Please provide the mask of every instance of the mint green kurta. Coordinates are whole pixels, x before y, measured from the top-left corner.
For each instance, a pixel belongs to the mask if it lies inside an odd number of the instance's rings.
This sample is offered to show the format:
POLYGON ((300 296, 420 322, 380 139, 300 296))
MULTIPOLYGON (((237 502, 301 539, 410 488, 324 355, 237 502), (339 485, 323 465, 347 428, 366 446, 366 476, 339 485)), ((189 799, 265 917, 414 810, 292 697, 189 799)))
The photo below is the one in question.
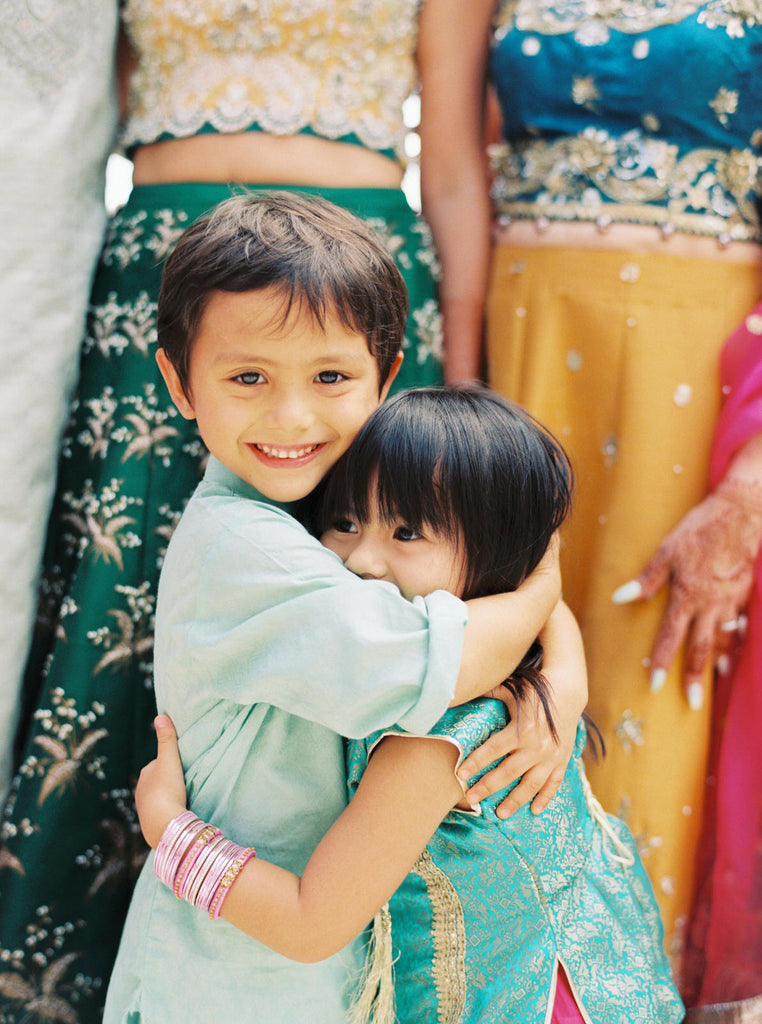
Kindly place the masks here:
MULTIPOLYGON (((395 722, 413 732, 427 731, 445 710, 454 689, 466 616, 464 603, 443 591, 410 603, 390 583, 360 581, 285 511, 267 502, 213 458, 169 545, 159 589, 155 655, 157 704, 177 725, 192 810, 241 843, 256 834, 259 855, 298 873, 347 801, 342 735, 358 737, 395 722)), ((151 857, 136 887, 108 996, 105 1020, 178 1024, 206 1018, 243 1024, 345 1024, 348 992, 362 961, 362 943, 358 940, 331 959, 315 965, 295 964, 259 945, 222 920, 215 922, 179 901, 153 877, 151 857)))

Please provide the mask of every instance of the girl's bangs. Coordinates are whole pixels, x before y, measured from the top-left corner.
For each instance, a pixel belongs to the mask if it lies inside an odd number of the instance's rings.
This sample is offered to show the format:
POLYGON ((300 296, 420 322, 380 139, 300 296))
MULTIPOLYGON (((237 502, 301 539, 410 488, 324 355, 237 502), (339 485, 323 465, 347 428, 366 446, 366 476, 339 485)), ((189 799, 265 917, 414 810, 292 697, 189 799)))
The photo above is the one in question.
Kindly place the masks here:
POLYGON ((401 521, 417 531, 426 528, 449 539, 458 539, 460 532, 459 517, 447 495, 452 493, 442 475, 444 469, 442 455, 444 437, 436 422, 425 424, 430 429, 423 429, 419 419, 413 431, 405 416, 372 419, 331 473, 322 500, 323 522, 342 514, 351 514, 360 522, 368 522, 375 513, 385 522, 401 521))

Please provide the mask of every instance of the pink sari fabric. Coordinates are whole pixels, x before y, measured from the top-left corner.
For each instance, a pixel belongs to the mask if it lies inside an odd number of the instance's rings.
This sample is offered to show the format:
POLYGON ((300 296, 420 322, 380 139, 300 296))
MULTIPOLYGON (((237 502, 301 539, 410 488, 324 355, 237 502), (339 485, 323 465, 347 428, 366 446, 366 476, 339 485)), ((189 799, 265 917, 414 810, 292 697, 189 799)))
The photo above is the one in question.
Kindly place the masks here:
POLYGON ((556 991, 550 1024, 585 1024, 585 1020, 576 1002, 563 968, 559 965, 558 969, 556 991))
MULTIPOLYGON (((743 645, 730 674, 716 677, 715 714, 716 732, 711 771, 707 821, 703 839, 701 881, 690 933, 685 992, 687 1003, 706 1006, 750 1000, 762 993, 762 557, 757 558, 755 583, 748 611, 748 628, 743 645)), ((717 485, 740 446, 762 430, 762 303, 728 339, 721 354, 720 371, 725 401, 715 434, 710 471, 710 487, 717 485)))

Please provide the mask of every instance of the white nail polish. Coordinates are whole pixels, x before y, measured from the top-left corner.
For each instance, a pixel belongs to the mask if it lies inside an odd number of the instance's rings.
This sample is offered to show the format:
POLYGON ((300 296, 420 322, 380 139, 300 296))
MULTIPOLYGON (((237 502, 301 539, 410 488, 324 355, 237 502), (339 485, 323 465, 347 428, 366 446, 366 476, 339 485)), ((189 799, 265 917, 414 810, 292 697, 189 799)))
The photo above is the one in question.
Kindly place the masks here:
POLYGON ((721 675, 727 675, 730 670, 730 658, 724 654, 718 657, 716 661, 716 670, 721 675))
POLYGON ((637 580, 632 580, 619 587, 613 594, 611 599, 614 604, 624 604, 638 599, 642 593, 642 584, 637 580))
POLYGON ((655 693, 659 692, 663 687, 667 678, 667 670, 662 668, 657 668, 651 673, 650 682, 650 687, 652 692, 655 693))
POLYGON ((704 694, 702 684, 698 683, 693 683, 688 687, 687 694, 688 704, 692 710, 697 711, 702 707, 704 694))

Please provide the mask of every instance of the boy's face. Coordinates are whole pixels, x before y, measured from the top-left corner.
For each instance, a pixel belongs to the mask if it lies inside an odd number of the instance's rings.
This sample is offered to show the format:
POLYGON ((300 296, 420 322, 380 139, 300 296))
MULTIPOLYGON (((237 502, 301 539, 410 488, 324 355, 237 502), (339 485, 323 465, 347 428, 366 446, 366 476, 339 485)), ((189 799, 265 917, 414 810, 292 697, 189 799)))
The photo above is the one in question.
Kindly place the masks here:
POLYGON ((156 357, 175 404, 185 418, 195 418, 205 444, 220 462, 271 500, 282 502, 295 501, 309 494, 348 447, 367 418, 385 398, 401 360, 401 355, 379 394, 379 370, 363 335, 347 330, 334 315, 326 317, 324 332, 308 312, 294 306, 285 324, 279 322, 283 295, 273 288, 239 293, 214 292, 208 302, 191 352, 188 395, 184 394, 175 370, 161 349, 156 357))

